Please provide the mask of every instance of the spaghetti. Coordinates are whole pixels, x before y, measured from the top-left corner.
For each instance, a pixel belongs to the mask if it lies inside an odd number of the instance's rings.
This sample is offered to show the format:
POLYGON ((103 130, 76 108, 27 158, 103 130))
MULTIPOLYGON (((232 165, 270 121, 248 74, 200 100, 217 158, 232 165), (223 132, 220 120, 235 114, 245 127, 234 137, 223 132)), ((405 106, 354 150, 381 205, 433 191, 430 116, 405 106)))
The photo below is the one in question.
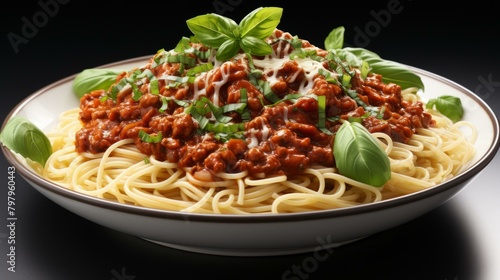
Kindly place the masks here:
POLYGON ((164 210, 201 213, 240 214, 303 212, 348 207, 376 202, 424 190, 453 177, 474 156, 475 128, 471 123, 463 121, 453 122, 433 109, 425 110, 415 87, 402 90, 398 85, 382 83, 380 75, 372 74, 363 79, 358 70, 354 69, 350 84, 358 91, 356 96, 349 95, 341 85, 331 82, 328 76, 338 74, 325 60, 328 53, 303 40, 299 48, 290 34, 276 30, 268 40, 274 51, 270 55, 258 57, 240 53, 228 62, 215 61, 211 48, 191 41, 189 51, 182 52, 184 59, 170 60, 181 55, 178 51, 160 51, 144 66, 121 75, 110 91, 96 90, 82 97, 80 107, 64 112, 56 129, 46 134, 52 142, 54 152, 42 171, 44 177, 65 187, 85 194, 117 202, 164 210), (390 159, 391 179, 381 187, 374 187, 339 174, 332 153, 332 145, 335 132, 343 121, 356 117, 369 130, 390 159), (290 58, 292 51, 298 48, 314 52, 314 56, 290 58), (191 65, 184 64, 188 58, 197 62, 191 65), (470 129, 469 138, 465 136, 463 129, 470 129), (318 96, 324 96, 324 108, 318 96), (377 114, 370 114, 375 107, 377 114))

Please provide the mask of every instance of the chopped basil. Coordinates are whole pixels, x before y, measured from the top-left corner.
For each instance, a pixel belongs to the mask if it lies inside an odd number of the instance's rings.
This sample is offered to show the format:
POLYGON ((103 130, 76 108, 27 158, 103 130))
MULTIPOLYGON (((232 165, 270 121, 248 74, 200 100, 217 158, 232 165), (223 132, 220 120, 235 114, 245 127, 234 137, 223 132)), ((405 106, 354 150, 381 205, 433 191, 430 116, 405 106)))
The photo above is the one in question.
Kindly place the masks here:
POLYGON ((141 140, 142 141, 148 143, 160 143, 162 139, 162 135, 161 131, 156 134, 156 135, 149 134, 142 130, 140 130, 138 135, 141 140))
POLYGON ((246 103, 240 103, 228 104, 219 108, 211 102, 207 97, 203 97, 197 100, 185 109, 185 113, 191 115, 198 123, 199 128, 203 131, 212 132, 216 135, 218 139, 225 141, 231 138, 241 138, 244 131, 244 123, 231 123, 232 118, 223 114, 233 111, 240 113, 243 113, 247 105, 246 103), (215 121, 211 121, 206 115, 211 114, 215 117, 215 121))
POLYGON ((321 96, 317 96, 318 106, 318 121, 317 126, 322 132, 330 135, 331 133, 326 127, 326 96, 324 95, 319 95, 321 96))

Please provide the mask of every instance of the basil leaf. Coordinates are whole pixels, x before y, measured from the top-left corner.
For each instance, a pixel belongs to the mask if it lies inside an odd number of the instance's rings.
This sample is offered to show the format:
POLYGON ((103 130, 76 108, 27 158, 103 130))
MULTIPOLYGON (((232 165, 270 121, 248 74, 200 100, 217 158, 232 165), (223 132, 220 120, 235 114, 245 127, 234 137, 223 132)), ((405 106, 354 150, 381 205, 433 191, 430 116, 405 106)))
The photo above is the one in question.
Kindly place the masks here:
POLYGON ((13 116, 6 124, 3 130, 0 134, 0 141, 9 149, 21 155, 25 158, 28 158, 44 166, 47 160, 52 153, 51 143, 45 134, 27 119, 21 116, 13 116))
POLYGON ((426 103, 426 108, 431 109, 435 106, 438 111, 447 117, 454 122, 460 121, 462 119, 464 112, 463 107, 461 101, 458 97, 446 95, 444 95, 437 98, 429 100, 427 104, 426 103))
POLYGON ((342 48, 344 44, 344 39, 345 27, 344 29, 343 25, 332 30, 327 37, 324 42, 326 50, 333 50, 342 49, 342 48))
POLYGON ((421 78, 410 70, 407 66, 393 61, 383 59, 373 52, 363 48, 347 47, 343 48, 345 28, 341 26, 332 30, 324 41, 326 51, 332 51, 348 63, 350 66, 360 68, 363 72, 366 65, 363 63, 367 63, 369 67, 369 72, 382 75, 382 79, 386 84, 391 82, 400 85, 402 89, 414 87, 424 90, 425 88, 421 78))
POLYGON ((221 44, 221 45, 217 51, 216 54, 216 59, 219 61, 224 61, 228 60, 232 57, 239 51, 240 47, 239 43, 237 41, 233 40, 228 40, 221 44))
POLYGON ((348 47, 336 50, 336 53, 351 66, 360 68, 364 62, 368 63, 368 61, 373 61, 382 59, 377 55, 377 54, 368 50, 361 48, 357 48, 348 47))
POLYGON ((237 23, 230 19, 216 14, 207 14, 205 15, 200 15, 186 21, 187 25, 190 30, 196 37, 199 41, 206 45, 211 47, 218 48, 221 44, 230 39, 234 40, 238 38, 233 34, 233 30, 236 30, 238 27, 237 23))
POLYGON ((243 38, 242 38, 240 42, 241 47, 243 51, 252 55, 261 56, 267 55, 273 51, 272 47, 263 40, 257 38, 255 37, 247 36, 243 38))
POLYGON ((282 8, 270 7, 263 8, 261 7, 254 10, 242 19, 239 25, 230 19, 216 14, 208 14, 195 17, 191 19, 187 20, 188 27, 200 42, 210 47, 217 49, 216 56, 217 60, 222 61, 228 60, 235 55, 242 49, 248 53, 258 55, 266 55, 272 52, 272 48, 263 40, 271 35, 280 21, 282 13, 282 8))
POLYGON ((116 77, 124 71, 119 70, 106 69, 95 68, 97 69, 88 69, 84 70, 77 75, 74 80, 72 88, 74 93, 80 98, 85 94, 91 91, 101 89, 108 90, 110 86, 116 82, 116 77))
POLYGON ((391 82, 400 85, 402 89, 404 89, 412 87, 416 87, 423 90, 425 89, 424 85, 420 77, 414 73, 406 66, 402 64, 393 61, 387 60, 381 58, 375 53, 365 49, 361 48, 354 48, 348 47, 343 49, 356 56, 360 60, 364 61, 368 63, 370 68, 370 72, 382 75, 382 79, 386 84, 391 82))
POLYGON ((343 50, 352 54, 359 58, 359 59, 364 60, 380 59, 380 56, 377 54, 373 52, 363 48, 345 47, 343 50))
POLYGON ((241 37, 255 37, 261 39, 265 39, 272 34, 275 29, 279 23, 281 18, 283 9, 276 7, 261 8, 256 9, 247 15, 239 24, 241 37))
POLYGON ((393 61, 385 60, 380 59, 380 60, 376 62, 368 63, 371 69, 371 72, 383 75, 382 76, 382 80, 386 83, 394 83, 399 85, 403 89, 412 87, 416 87, 424 90, 424 85, 420 77, 401 64, 393 61))
POLYGON ((352 179, 377 187, 383 186, 391 177, 390 162, 388 156, 376 140, 367 129, 357 122, 350 122, 346 121, 340 127, 335 136, 334 141, 333 152, 337 167, 341 174, 352 179))

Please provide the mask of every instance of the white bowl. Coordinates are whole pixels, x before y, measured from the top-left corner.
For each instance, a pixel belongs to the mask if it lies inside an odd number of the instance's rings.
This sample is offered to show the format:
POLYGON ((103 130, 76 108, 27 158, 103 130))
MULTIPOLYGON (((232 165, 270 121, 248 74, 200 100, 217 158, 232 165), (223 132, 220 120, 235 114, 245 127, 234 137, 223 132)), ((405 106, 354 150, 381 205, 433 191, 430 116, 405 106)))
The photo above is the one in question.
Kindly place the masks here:
MULTIPOLYGON (((456 177, 435 187, 406 196, 370 204, 348 208, 305 213, 284 214, 238 215, 194 214, 160 210, 122 204, 93 197, 64 188, 43 178, 24 165, 10 150, 2 145, 2 151, 7 159, 21 176, 37 190, 51 200, 77 215, 109 228, 136 236, 171 247, 194 252, 222 255, 253 256, 278 255, 325 250, 380 232, 405 223, 426 213, 450 199, 465 187, 491 162, 499 147, 499 123, 495 115, 486 103, 469 90, 445 78, 423 70, 411 67, 413 71, 420 75, 426 87, 425 98, 434 98, 433 93, 454 95, 461 99, 465 110, 464 118, 477 126, 479 135, 475 145, 477 153, 471 164, 456 177)), ((73 75, 49 85, 32 94, 13 109, 4 121, 4 125, 13 115, 21 115, 26 117, 42 130, 48 130, 59 122, 59 112, 78 106, 79 101, 71 91, 73 75)), ((146 63, 150 56, 146 56, 101 66, 104 68, 111 68, 128 70, 146 63)))

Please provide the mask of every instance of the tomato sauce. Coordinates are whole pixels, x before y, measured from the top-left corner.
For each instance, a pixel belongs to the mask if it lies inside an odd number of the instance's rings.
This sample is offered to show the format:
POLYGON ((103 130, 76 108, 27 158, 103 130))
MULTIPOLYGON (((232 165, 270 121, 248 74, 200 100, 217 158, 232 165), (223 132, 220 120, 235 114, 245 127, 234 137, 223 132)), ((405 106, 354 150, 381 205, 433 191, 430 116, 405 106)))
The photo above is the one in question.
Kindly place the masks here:
MULTIPOLYGON (((290 34, 277 30, 269 40, 275 51, 270 57, 253 57, 254 69, 244 53, 224 63, 197 56, 193 52, 188 55, 197 60, 197 65, 213 62, 213 69, 198 74, 194 82, 186 82, 176 86, 172 85, 171 76, 184 77, 191 67, 169 62, 158 65, 157 58, 152 58, 141 70, 149 69, 157 79, 159 93, 153 93, 151 80, 143 79, 136 87, 141 93, 140 99, 136 97, 132 88, 124 88, 113 98, 109 98, 109 91, 97 90, 84 95, 80 101, 82 129, 77 133, 75 141, 77 152, 103 153, 110 145, 122 139, 133 139, 138 149, 147 156, 151 155, 161 161, 177 162, 180 167, 190 167, 192 172, 207 170, 215 174, 219 172, 235 173, 246 170, 254 176, 285 174, 297 174, 314 165, 335 166, 332 148, 333 138, 341 123, 340 119, 358 118, 369 131, 386 133, 395 141, 407 143, 417 128, 433 126, 433 119, 425 111, 421 102, 409 102, 402 100, 401 86, 390 83, 385 85, 380 74, 371 74, 363 79, 358 72, 350 79, 351 89, 364 104, 381 109, 377 115, 371 114, 353 98, 338 84, 327 81, 325 76, 311 70, 322 68, 334 73, 328 64, 303 59, 291 60, 286 58, 293 51, 290 34), (176 100, 191 102, 201 97, 206 97, 217 107, 242 102, 242 88, 246 95, 245 101, 248 118, 234 111, 223 113, 235 123, 243 123, 244 128, 239 137, 220 139, 218 133, 201 129, 199 121, 185 112, 188 108, 176 100), (254 70, 259 70, 263 73, 256 80, 266 81, 275 96, 282 101, 272 103, 265 95, 262 89, 250 73, 254 70), (325 128, 318 127, 320 109, 318 100, 310 95, 325 96, 325 128), (161 140, 154 142, 145 141, 140 136, 140 130, 152 136, 161 135, 161 140), (286 98, 294 94, 302 94, 301 98, 286 98)), ((316 49, 317 56, 325 56, 326 52, 303 40, 301 48, 316 49)), ((192 43, 198 51, 207 51, 205 47, 192 43)), ((124 72, 116 82, 131 74, 124 72)), ((208 114, 207 118, 213 121, 213 115, 208 114)))

